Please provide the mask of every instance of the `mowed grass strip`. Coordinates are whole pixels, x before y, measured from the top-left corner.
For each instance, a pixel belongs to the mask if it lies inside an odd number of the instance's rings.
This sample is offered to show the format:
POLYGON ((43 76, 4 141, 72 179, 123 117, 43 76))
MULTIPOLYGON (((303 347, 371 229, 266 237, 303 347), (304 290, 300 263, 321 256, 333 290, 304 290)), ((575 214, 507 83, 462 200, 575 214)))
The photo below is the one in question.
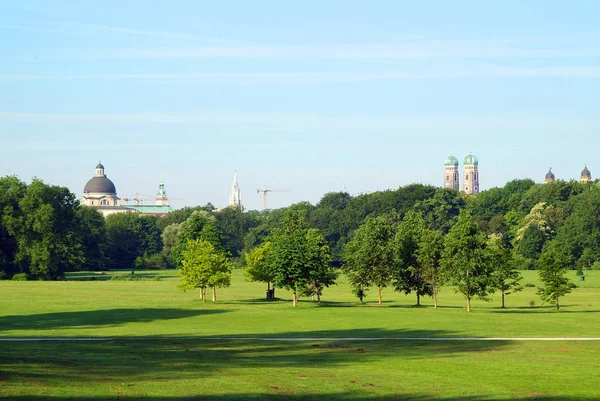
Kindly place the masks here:
POLYGON ((98 343, 19 343, 3 344, 0 372, 0 396, 16 400, 48 399, 53 400, 79 399, 84 400, 173 400, 196 399, 219 400, 284 400, 288 399, 315 400, 454 400, 595 400, 600 398, 600 373, 597 368, 600 352, 600 343, 562 342, 396 342, 392 341, 374 342, 284 342, 173 340, 121 340, 98 343))
MULTIPOLYGON (((359 305, 342 276, 338 285, 325 290, 322 305, 305 298, 296 309, 291 307, 291 293, 276 289, 277 301, 265 301, 265 284, 245 282, 242 271, 236 269, 232 287, 218 290, 218 303, 201 302, 196 291, 184 293, 177 289, 177 277, 175 271, 140 272, 140 276, 148 281, 110 281, 112 275, 131 275, 121 272, 101 274, 81 272, 70 275, 68 281, 54 282, 20 282, 0 281, 0 337, 175 337, 179 336, 200 338, 220 336, 235 337, 453 337, 598 337, 600 324, 600 271, 586 273, 586 281, 579 281, 572 271, 569 277, 581 287, 561 299, 562 309, 557 311, 550 305, 542 305, 533 287, 526 287, 523 291, 507 296, 507 309, 500 309, 499 294, 492 295, 492 302, 475 301, 471 313, 465 312, 463 296, 446 287, 439 295, 440 308, 434 309, 430 298, 423 298, 423 307, 415 307, 415 296, 396 293, 390 287, 384 291, 384 304, 379 306, 371 297, 366 305, 359 305), (151 281, 154 276, 161 276, 161 281, 151 281)), ((523 272, 523 283, 538 284, 536 272, 523 272)))

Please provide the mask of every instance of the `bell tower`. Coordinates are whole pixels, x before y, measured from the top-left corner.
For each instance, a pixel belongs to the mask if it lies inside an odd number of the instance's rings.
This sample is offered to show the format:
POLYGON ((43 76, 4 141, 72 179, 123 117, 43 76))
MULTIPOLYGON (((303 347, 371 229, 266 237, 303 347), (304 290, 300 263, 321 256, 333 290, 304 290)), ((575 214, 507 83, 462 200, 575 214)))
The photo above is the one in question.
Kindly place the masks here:
POLYGON ((473 155, 471 154, 464 159, 464 182, 463 189, 466 194, 475 194, 479 193, 480 186, 479 184, 478 159, 473 155))
POLYGON ((444 183, 443 187, 456 190, 460 190, 459 177, 459 172, 458 170, 459 162, 457 158, 451 155, 447 157, 444 163, 444 183))

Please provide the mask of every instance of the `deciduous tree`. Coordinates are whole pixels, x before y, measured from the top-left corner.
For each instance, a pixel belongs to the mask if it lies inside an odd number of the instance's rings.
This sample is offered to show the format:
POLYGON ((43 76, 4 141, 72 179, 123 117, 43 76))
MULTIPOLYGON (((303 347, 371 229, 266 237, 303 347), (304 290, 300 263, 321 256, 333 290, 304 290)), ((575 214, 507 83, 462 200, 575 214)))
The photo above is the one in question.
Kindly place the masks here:
POLYGON ((539 263, 539 276, 544 286, 538 287, 537 293, 544 302, 554 302, 557 310, 560 309, 559 298, 571 292, 576 286, 564 276, 568 268, 568 257, 559 251, 554 246, 550 246, 546 252, 542 253, 539 263))
POLYGON ((453 285, 465 296, 467 304, 467 311, 471 311, 471 298, 476 297, 486 300, 488 295, 494 291, 493 266, 490 256, 485 235, 471 217, 470 213, 462 210, 457 222, 445 237, 443 254, 441 265, 446 279, 453 285))
POLYGON ((229 286, 231 281, 231 276, 232 266, 228 259, 223 253, 216 250, 212 243, 202 240, 189 240, 186 248, 183 252, 183 258, 181 266, 179 267, 180 279, 179 288, 183 290, 200 289, 200 295, 201 299, 206 300, 206 288, 212 287, 213 291, 212 298, 216 303, 216 288, 229 286))

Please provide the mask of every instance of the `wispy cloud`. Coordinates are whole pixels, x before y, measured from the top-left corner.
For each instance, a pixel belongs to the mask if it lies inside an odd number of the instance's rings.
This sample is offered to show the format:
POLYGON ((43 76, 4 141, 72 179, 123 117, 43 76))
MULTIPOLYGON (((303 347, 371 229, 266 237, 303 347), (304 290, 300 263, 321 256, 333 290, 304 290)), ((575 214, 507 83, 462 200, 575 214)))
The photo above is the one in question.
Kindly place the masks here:
POLYGON ((0 24, 0 28, 17 30, 59 32, 66 32, 75 35, 81 35, 82 31, 95 32, 101 31, 105 32, 121 34, 125 36, 143 36, 167 39, 172 39, 177 41, 200 42, 212 43, 224 45, 246 45, 252 43, 247 41, 224 38, 172 31, 154 30, 149 30, 127 27, 110 25, 64 22, 34 21, 17 24, 0 24))
POLYGON ((560 48, 537 46, 476 41, 420 41, 397 44, 375 44, 355 45, 351 44, 329 45, 286 45, 209 46, 178 48, 118 49, 96 50, 75 56, 75 59, 93 60, 100 59, 287 59, 310 60, 352 60, 375 61, 395 61, 445 59, 563 59, 578 57, 600 57, 600 48, 578 48, 574 47, 560 48))
POLYGON ((148 73, 126 74, 90 74, 56 75, 20 74, 0 75, 0 83, 9 81, 56 80, 139 80, 162 81, 169 83, 178 82, 193 83, 201 85, 297 85, 350 83, 376 81, 388 81, 410 79, 445 79, 468 78, 600 78, 600 67, 517 67, 495 66, 477 66, 462 69, 431 71, 388 71, 354 72, 289 72, 283 73, 275 72, 253 73, 148 73))
MULTIPOLYGON (((553 116, 509 113, 452 115, 436 114, 417 114, 401 115, 379 114, 336 113, 284 112, 258 112, 202 109, 193 111, 171 112, 101 113, 42 113, 20 112, 0 112, 0 122, 21 122, 51 124, 100 125, 156 125, 226 127, 241 129, 250 129, 258 127, 266 131, 281 132, 304 132, 315 129, 337 135, 336 131, 357 132, 362 136, 365 131, 375 132, 379 130, 401 132, 407 135, 419 132, 429 132, 443 130, 448 133, 471 132, 481 134, 482 127, 500 127, 503 133, 512 132, 518 137, 524 128, 532 132, 542 132, 546 130, 567 129, 571 132, 589 132, 600 129, 600 117, 553 116)), ((505 136, 500 136, 499 140, 506 141, 505 136)))

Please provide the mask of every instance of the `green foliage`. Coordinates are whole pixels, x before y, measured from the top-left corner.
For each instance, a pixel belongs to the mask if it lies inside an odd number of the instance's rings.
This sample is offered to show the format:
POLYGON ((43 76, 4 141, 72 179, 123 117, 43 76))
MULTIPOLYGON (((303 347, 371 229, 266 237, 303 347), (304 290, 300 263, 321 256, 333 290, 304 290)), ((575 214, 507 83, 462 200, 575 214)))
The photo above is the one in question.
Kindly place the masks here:
POLYGON ((456 222, 458 218, 460 211, 465 208, 466 204, 463 195, 459 192, 451 189, 443 188, 438 188, 433 196, 425 199, 415 204, 414 208, 422 215, 427 228, 441 231, 446 234, 456 222))
POLYGON ((178 287, 184 291, 199 288, 202 290, 202 297, 205 301, 204 289, 208 287, 228 287, 231 282, 231 275, 232 267, 227 257, 221 252, 209 241, 196 239, 197 240, 189 240, 186 248, 183 252, 183 258, 181 266, 179 267, 180 281, 178 287))
POLYGON ((17 273, 12 276, 12 280, 15 281, 27 281, 28 279, 28 277, 26 273, 17 273))
POLYGON ((224 247, 232 256, 236 257, 240 255, 244 247, 244 238, 245 216, 241 208, 235 207, 228 207, 223 209, 215 214, 215 224, 220 233, 222 242, 224 247))
POLYGON ((17 247, 15 262, 19 264, 25 269, 29 276, 35 279, 57 279, 63 276, 65 272, 78 269, 85 261, 85 249, 78 234, 79 222, 77 216, 78 203, 73 195, 67 188, 47 185, 35 178, 18 201, 18 210, 12 209, 3 216, 3 221, 10 236, 14 237, 17 247))
POLYGON ((492 235, 488 241, 488 248, 493 266, 493 274, 496 287, 501 293, 502 301, 501 307, 505 308, 505 296, 522 290, 520 283, 522 277, 519 271, 512 262, 510 250, 504 246, 501 235, 492 235))
POLYGON ((417 262, 421 265, 423 278, 430 284, 434 301, 434 307, 438 307, 437 300, 437 294, 444 281, 444 278, 440 270, 440 264, 444 247, 444 239, 442 233, 437 230, 432 230, 424 228, 419 239, 418 245, 416 250, 417 262))
POLYGON ((443 256, 441 262, 443 273, 448 281, 457 287, 457 291, 463 294, 467 301, 467 310, 470 311, 471 307, 470 302, 472 297, 477 297, 485 300, 489 294, 494 292, 495 283, 492 275, 494 266, 494 261, 488 249, 485 235, 473 220, 469 212, 464 211, 460 213, 458 221, 445 237, 443 256))
POLYGON ((244 254, 246 264, 244 271, 245 276, 248 281, 253 281, 269 283, 273 281, 273 272, 269 264, 269 254, 271 250, 271 242, 268 241, 244 254))
POLYGON ((134 266, 135 270, 153 270, 164 269, 168 267, 168 258, 161 253, 157 253, 155 254, 146 254, 142 256, 138 256, 134 262, 134 266))
POLYGON ((565 277, 565 274, 568 269, 569 258, 552 246, 545 252, 541 255, 539 263, 539 276, 543 286, 538 287, 538 294, 544 302, 551 302, 555 303, 557 309, 559 309, 559 298, 568 294, 577 286, 565 277))
POLYGON ((156 216, 141 215, 136 213, 119 213, 110 215, 106 219, 106 230, 107 234, 108 250, 107 254, 110 260, 110 266, 114 269, 130 269, 135 266, 135 262, 138 257, 159 253, 162 251, 162 242, 161 233, 158 227, 156 216))
POLYGON ((354 237, 347 245, 345 249, 345 262, 343 268, 350 281, 354 293, 362 303, 370 286, 375 285, 378 289, 379 304, 381 301, 381 289, 388 285, 392 277, 391 267, 393 260, 391 244, 394 234, 392 227, 384 216, 379 217, 367 217, 364 224, 356 230, 354 237))
POLYGON ((272 274, 274 286, 287 289, 293 291, 293 306, 297 305, 297 292, 312 292, 320 299, 323 289, 334 283, 336 276, 331 266, 331 251, 324 238, 317 229, 308 229, 302 210, 292 209, 286 213, 278 227, 274 229, 270 238, 271 246, 266 258, 266 262, 272 274))
POLYGON ((426 295, 433 295, 433 289, 431 283, 426 278, 424 269, 419 260, 418 256, 419 245, 425 228, 425 224, 420 214, 413 211, 409 211, 399 225, 391 245, 393 254, 393 270, 394 286, 396 290, 408 294, 414 291, 417 297, 417 306, 419 306, 421 296, 426 295))

